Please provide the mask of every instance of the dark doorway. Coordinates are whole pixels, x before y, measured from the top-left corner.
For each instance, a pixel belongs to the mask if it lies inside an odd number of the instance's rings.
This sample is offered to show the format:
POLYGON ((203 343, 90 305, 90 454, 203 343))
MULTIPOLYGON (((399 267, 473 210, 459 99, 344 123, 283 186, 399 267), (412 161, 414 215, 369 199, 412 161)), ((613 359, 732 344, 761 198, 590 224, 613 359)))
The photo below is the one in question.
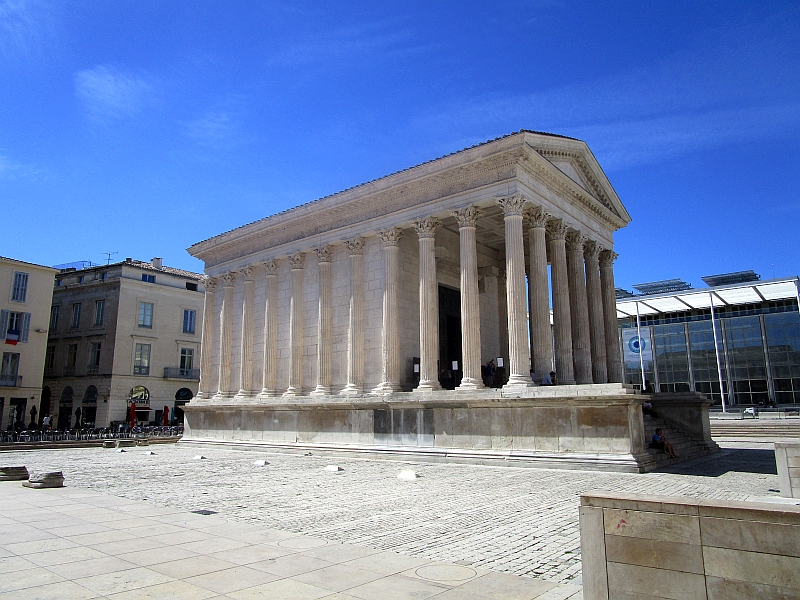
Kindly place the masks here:
POLYGON ((43 418, 50 414, 51 406, 51 397, 52 393, 50 388, 46 385, 42 390, 39 415, 39 425, 41 426, 43 418))
POLYGON ((462 375, 461 326, 460 291, 439 285, 439 380, 444 389, 454 389, 460 384, 462 375))

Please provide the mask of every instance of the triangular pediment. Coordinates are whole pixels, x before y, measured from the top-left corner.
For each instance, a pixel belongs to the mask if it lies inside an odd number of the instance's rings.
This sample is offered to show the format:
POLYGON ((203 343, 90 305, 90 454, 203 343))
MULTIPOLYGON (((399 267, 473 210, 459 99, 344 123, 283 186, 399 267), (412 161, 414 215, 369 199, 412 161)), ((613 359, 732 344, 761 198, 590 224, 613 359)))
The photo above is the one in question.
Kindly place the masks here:
POLYGON ((584 175, 580 174, 578 165, 572 160, 568 159, 550 159, 549 161, 554 165, 562 172, 588 192, 591 192, 591 186, 584 175))

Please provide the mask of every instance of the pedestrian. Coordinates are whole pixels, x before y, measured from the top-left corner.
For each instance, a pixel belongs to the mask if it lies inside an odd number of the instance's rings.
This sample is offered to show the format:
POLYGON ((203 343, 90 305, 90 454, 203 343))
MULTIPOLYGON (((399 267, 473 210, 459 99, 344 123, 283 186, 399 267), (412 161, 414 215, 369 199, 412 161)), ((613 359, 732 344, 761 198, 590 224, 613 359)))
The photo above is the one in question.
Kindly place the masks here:
POLYGON ((50 427, 51 420, 51 416, 48 414, 43 417, 42 424, 42 430, 48 430, 50 427))
POLYGON ((663 434, 662 428, 657 428, 651 440, 651 448, 657 449, 668 453, 673 458, 677 458, 678 456, 675 452, 671 444, 663 434))

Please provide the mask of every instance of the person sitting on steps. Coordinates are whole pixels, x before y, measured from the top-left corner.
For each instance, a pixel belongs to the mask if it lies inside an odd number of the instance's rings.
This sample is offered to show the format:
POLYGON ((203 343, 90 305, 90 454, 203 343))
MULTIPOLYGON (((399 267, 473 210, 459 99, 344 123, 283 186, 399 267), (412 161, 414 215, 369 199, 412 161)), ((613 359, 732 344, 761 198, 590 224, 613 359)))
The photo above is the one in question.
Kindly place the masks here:
POLYGON ((673 458, 677 458, 678 456, 675 452, 670 442, 665 437, 661 428, 657 428, 652 438, 650 447, 656 449, 666 452, 673 458))

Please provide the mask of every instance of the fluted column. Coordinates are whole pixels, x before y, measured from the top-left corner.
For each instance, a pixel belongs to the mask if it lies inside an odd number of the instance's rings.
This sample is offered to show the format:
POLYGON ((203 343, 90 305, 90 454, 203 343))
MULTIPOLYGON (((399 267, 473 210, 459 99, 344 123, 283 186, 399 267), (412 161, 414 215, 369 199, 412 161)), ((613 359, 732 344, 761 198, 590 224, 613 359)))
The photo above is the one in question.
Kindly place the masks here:
POLYGON ((364 376, 364 330, 363 326, 364 288, 363 238, 359 237, 345 242, 350 254, 351 279, 350 286, 351 291, 348 336, 347 384, 340 394, 345 395, 356 395, 362 393, 364 376))
POLYGON ((331 262, 332 252, 330 246, 325 245, 314 250, 318 258, 319 272, 318 330, 318 356, 317 385, 311 395, 327 395, 331 393, 332 355, 332 295, 331 262))
POLYGON ((226 398, 234 396, 234 392, 231 388, 232 330, 233 288, 235 280, 235 273, 231 272, 222 275, 223 285, 223 299, 220 316, 220 351, 218 396, 226 398))
POLYGON ((417 390, 422 391, 433 391, 442 389, 438 379, 437 361, 439 352, 438 293, 438 285, 436 273, 435 248, 435 232, 441 224, 439 220, 434 217, 429 217, 412 222, 419 238, 420 286, 420 380, 417 390))
POLYGON ((551 217, 540 207, 526 211, 529 227, 528 231, 529 239, 530 268, 529 285, 531 332, 531 342, 534 372, 539 379, 553 369, 553 337, 550 319, 549 285, 547 267, 546 224, 551 217))
POLYGON ((585 276, 584 261, 584 244, 587 238, 577 231, 572 231, 566 236, 568 276, 570 300, 574 371, 576 382, 580 384, 589 384, 593 382, 591 360, 591 350, 585 276))
POLYGON ((605 333, 604 312, 603 308, 599 269, 599 254, 601 249, 596 242, 589 240, 584 246, 584 252, 586 275, 586 286, 591 344, 592 374, 594 383, 607 383, 608 379, 605 333))
POLYGON ((462 378, 458 390, 472 390, 484 388, 481 374, 480 300, 479 302, 476 232, 477 221, 484 213, 473 205, 453 212, 459 226, 460 246, 460 276, 462 355, 462 378))
POLYGON ((204 297, 203 326, 201 336, 201 351, 200 374, 199 391, 197 397, 199 399, 207 399, 213 396, 211 385, 212 373, 211 375, 213 354, 215 313, 214 309, 215 295, 217 280, 206 276, 204 283, 205 292, 204 297))
POLYGON ((400 355, 398 317, 398 290, 400 273, 399 250, 399 242, 402 236, 402 230, 394 227, 380 232, 379 236, 383 245, 383 251, 385 275, 385 281, 383 298, 382 345, 382 381, 372 392, 377 393, 389 393, 402 390, 400 383, 400 355))
POLYGON ((605 331, 606 355, 609 381, 616 383, 623 383, 623 375, 620 351, 616 303, 616 298, 613 263, 619 255, 610 250, 605 250, 600 253, 599 261, 605 331))
POLYGON ((566 226, 560 219, 552 219, 547 222, 548 241, 550 252, 553 305, 553 325, 555 341, 555 353, 556 375, 560 384, 575 384, 573 365, 573 353, 570 311, 570 301, 565 242, 566 226))
POLYGON ((498 199, 504 214, 506 259, 509 356, 509 376, 507 386, 531 386, 532 382, 529 375, 530 364, 526 300, 526 288, 523 231, 523 211, 525 207, 525 198, 520 194, 498 199))
POLYGON ((254 292, 253 268, 249 266, 239 271, 244 278, 244 296, 242 308, 241 354, 240 373, 240 387, 237 397, 243 398, 254 395, 253 384, 253 344, 254 310, 255 301, 254 292))
POLYGON ((289 257, 291 269, 290 327, 290 377, 289 388, 284 392, 283 396, 302 396, 303 354, 303 287, 304 267, 305 255, 301 251, 289 257))
POLYGON ((276 261, 272 260, 264 263, 266 284, 265 322, 264 327, 264 352, 263 377, 261 397, 273 397, 279 395, 276 385, 277 375, 277 348, 278 308, 277 274, 278 266, 276 261))

